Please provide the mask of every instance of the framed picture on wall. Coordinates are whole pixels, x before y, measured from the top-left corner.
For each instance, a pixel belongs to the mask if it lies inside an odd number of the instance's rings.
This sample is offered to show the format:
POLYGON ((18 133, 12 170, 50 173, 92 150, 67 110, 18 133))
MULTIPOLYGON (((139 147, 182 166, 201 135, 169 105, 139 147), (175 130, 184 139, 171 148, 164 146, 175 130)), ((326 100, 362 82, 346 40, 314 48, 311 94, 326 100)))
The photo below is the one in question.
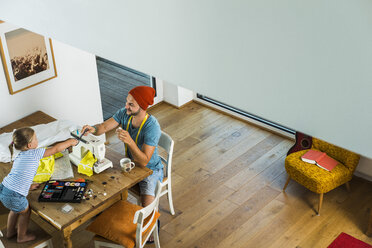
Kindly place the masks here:
POLYGON ((7 81, 10 94, 14 94, 27 89, 51 79, 57 77, 57 73, 55 63, 51 39, 45 37, 22 28, 16 27, 4 22, 0 24, 0 50, 4 71, 7 81))

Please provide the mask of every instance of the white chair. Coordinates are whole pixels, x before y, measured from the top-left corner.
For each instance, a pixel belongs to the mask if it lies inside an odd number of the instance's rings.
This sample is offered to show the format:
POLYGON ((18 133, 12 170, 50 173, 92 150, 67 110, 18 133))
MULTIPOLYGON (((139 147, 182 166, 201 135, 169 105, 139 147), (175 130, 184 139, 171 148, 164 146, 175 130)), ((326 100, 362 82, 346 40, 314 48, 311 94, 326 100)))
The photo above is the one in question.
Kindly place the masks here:
POLYGON ((14 237, 10 239, 3 237, 3 233, 6 233, 6 227, 3 228, 0 232, 0 248, 30 248, 28 247, 37 248, 45 248, 43 247, 53 248, 52 240, 52 237, 31 220, 30 220, 29 224, 28 229, 31 233, 35 234, 36 238, 35 240, 19 244, 16 241, 16 237, 14 237))
MULTIPOLYGON (((167 153, 167 159, 161 156, 160 157, 164 165, 164 176, 162 184, 163 189, 160 196, 167 194, 169 205, 170 211, 172 215, 176 215, 175 214, 172 197, 171 177, 172 165, 172 160, 173 154, 174 142, 170 136, 166 133, 162 131, 162 132, 158 145, 164 149, 167 153)), ((141 205, 140 192, 138 184, 128 190, 129 193, 136 198, 138 205, 141 205)))
MULTIPOLYGON (((160 193, 162 189, 160 181, 158 182, 156 187, 155 196, 155 200, 149 205, 142 209, 138 210, 134 213, 134 218, 132 214, 133 223, 137 225, 136 230, 132 230, 135 231, 135 247, 143 248, 148 240, 152 233, 154 234, 154 242, 156 248, 160 248, 159 234, 157 233, 159 232, 157 223, 158 219, 158 207, 159 203, 160 193), (144 221, 147 217, 149 219, 146 223, 144 226, 144 221), (149 231, 146 230, 150 227, 149 231)), ((122 248, 124 246, 114 243, 113 241, 109 240, 97 235, 93 237, 95 248, 104 247, 118 248, 122 248)), ((112 215, 113 221, 115 221, 115 216, 112 215)), ((134 205, 132 204, 128 202, 128 204, 134 205)), ((105 214, 103 212, 101 215, 105 214)))

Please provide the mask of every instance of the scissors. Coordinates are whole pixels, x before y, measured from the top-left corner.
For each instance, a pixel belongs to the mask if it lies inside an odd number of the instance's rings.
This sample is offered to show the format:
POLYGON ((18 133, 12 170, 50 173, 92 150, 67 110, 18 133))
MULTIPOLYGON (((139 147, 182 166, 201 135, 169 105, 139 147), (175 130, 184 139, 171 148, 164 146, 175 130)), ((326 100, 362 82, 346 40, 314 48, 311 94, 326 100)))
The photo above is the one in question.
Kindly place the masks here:
POLYGON ((79 142, 75 145, 78 145, 80 141, 85 142, 83 143, 87 143, 83 140, 82 139, 82 138, 84 135, 88 130, 89 129, 85 129, 83 133, 79 136, 76 135, 71 133, 78 141, 79 142))

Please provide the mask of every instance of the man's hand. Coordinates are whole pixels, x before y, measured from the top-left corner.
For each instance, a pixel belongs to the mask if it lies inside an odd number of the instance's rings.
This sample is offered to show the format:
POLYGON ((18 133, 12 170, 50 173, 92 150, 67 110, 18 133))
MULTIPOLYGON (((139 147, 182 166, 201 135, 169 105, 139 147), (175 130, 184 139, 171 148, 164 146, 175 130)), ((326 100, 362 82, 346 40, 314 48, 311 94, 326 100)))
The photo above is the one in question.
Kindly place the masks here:
POLYGON ((134 140, 131 137, 129 133, 121 128, 118 128, 117 130, 116 128, 116 132, 119 139, 120 140, 125 143, 129 145, 130 146, 133 142, 134 144, 134 140))
POLYGON ((86 128, 87 130, 84 135, 85 136, 89 133, 95 134, 94 133, 96 132, 96 128, 93 127, 89 125, 84 125, 81 131, 82 134, 85 130, 86 128))
POLYGON ((37 190, 35 189, 39 188, 40 184, 36 183, 37 184, 33 184, 30 186, 30 190, 37 190))

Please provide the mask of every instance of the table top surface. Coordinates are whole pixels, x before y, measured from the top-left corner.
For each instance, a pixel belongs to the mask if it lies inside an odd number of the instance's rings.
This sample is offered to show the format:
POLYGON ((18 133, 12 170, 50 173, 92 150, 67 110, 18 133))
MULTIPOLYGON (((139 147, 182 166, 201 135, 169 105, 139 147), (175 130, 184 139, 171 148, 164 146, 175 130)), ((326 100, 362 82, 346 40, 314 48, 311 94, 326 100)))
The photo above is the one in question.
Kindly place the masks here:
MULTIPOLYGON (((153 172, 149 169, 136 167, 128 173, 123 173, 121 170, 119 161, 124 156, 107 147, 106 152, 106 158, 112 161, 113 167, 90 177, 78 173, 76 165, 72 165, 74 173, 74 179, 65 179, 69 181, 80 178, 90 180, 87 189, 92 189, 93 193, 96 197, 89 198, 89 200, 84 200, 80 203, 68 203, 75 209, 69 213, 63 213, 60 209, 67 203, 49 202, 38 202, 38 198, 43 187, 42 186, 38 189, 30 192, 28 198, 32 210, 51 223, 58 229, 62 229, 80 219, 92 211, 98 208, 113 198, 118 196, 125 190, 131 187, 148 176, 153 172)), ((39 111, 16 122, 10 124, 0 129, 0 133, 12 131, 14 129, 23 126, 31 126, 49 122, 55 120, 55 119, 39 111)), ((1 180, 11 171, 11 163, 0 163, 0 178, 1 180)))

